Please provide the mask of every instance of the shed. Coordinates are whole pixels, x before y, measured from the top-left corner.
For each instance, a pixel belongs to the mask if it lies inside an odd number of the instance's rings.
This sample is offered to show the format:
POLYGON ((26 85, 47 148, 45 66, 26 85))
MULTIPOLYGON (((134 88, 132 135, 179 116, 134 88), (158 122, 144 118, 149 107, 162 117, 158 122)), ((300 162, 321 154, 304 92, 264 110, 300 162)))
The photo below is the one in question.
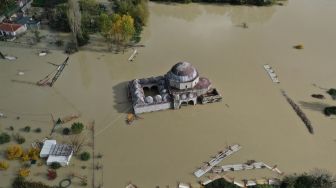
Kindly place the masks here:
POLYGON ((65 144, 57 144, 56 140, 46 140, 44 143, 40 153, 40 157, 43 158, 48 158, 47 161, 47 165, 51 165, 53 162, 57 162, 61 164, 62 166, 66 166, 69 165, 71 157, 72 157, 73 153, 73 148, 71 145, 65 144))

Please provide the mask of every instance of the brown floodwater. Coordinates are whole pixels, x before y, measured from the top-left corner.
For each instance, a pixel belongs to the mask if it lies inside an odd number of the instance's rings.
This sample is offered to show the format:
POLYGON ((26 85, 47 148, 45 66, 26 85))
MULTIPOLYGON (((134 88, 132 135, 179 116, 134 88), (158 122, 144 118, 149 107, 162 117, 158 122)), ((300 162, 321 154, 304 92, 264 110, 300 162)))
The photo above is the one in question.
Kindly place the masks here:
MULTIPOLYGON (((38 57, 33 49, 7 47, 3 42, 0 48, 3 53, 17 56, 18 60, 14 62, 0 61, 0 111, 13 117, 5 120, 0 120, 1 126, 5 127, 14 122, 15 113, 22 114, 22 121, 40 120, 37 116, 30 115, 53 113, 56 117, 79 112, 86 121, 96 120, 96 150, 103 154, 103 183, 105 187, 117 188, 125 186, 127 182, 131 181, 140 187, 170 186, 174 187, 178 181, 195 183, 199 181, 192 175, 193 171, 226 145, 237 143, 243 146, 241 150, 220 164, 241 163, 251 159, 274 165, 287 174, 322 168, 336 174, 336 120, 323 115, 321 111, 325 106, 336 104, 326 93, 325 88, 336 87, 335 65, 336 53, 336 25, 332 23, 335 16, 336 0, 297 0, 289 1, 282 6, 261 7, 199 4, 173 5, 150 3, 150 15, 148 24, 143 33, 141 43, 146 47, 138 49, 139 53, 134 62, 130 63, 126 61, 133 51, 117 54, 101 51, 82 51, 71 56, 69 64, 53 88, 45 88, 12 82, 12 79, 36 82, 55 68, 46 62, 61 64, 67 56, 57 50, 44 57, 38 57), (127 101, 126 88, 127 80, 165 74, 179 60, 189 61, 196 67, 201 75, 209 78, 223 96, 223 101, 219 103, 184 107, 179 110, 171 110, 140 115, 145 119, 137 121, 131 126, 126 125, 125 117, 131 106, 127 101), (311 135, 281 94, 281 88, 300 106, 312 122, 316 134, 311 135), (273 84, 263 68, 263 64, 270 64, 279 76, 281 84, 273 84), (309 96, 314 93, 326 94, 327 99, 323 100, 314 99, 309 96), (295 44, 304 44, 304 49, 300 50, 292 49, 295 44), (16 76, 17 70, 24 70, 26 75, 16 76), (244 22, 248 25, 247 30, 241 26, 244 22)), ((256 170, 229 174, 239 179, 269 177, 279 177, 274 173, 256 170)), ((97 173, 97 181, 101 181, 102 177, 97 173)))

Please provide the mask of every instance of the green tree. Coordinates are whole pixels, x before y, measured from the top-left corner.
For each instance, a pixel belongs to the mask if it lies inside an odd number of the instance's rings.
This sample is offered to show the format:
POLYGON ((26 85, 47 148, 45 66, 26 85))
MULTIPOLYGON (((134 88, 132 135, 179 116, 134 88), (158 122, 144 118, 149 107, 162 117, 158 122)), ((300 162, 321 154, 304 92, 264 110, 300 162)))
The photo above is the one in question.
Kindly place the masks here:
POLYGON ((74 123, 73 123, 71 127, 71 132, 74 134, 78 134, 82 132, 84 128, 84 125, 82 123, 78 122, 74 123))
POLYGON ((2 144, 10 142, 10 135, 9 135, 6 133, 1 133, 0 136, 0 144, 2 144))
POLYGON ((86 161, 88 161, 90 158, 90 153, 86 152, 83 152, 83 154, 82 152, 80 156, 81 160, 86 161))
POLYGON ((99 29, 102 34, 102 35, 106 37, 110 31, 112 27, 112 21, 111 17, 109 17, 106 13, 102 13, 101 15, 100 13, 99 20, 99 29))

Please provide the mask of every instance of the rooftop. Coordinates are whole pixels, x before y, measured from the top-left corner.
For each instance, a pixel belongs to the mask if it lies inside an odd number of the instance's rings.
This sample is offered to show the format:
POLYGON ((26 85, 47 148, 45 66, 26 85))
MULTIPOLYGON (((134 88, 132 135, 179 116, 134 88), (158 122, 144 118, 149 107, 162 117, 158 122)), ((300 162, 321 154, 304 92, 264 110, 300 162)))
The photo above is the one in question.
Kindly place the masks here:
POLYGON ((17 30, 21 27, 23 26, 19 24, 9 23, 0 23, 0 30, 9 32, 13 32, 17 30))

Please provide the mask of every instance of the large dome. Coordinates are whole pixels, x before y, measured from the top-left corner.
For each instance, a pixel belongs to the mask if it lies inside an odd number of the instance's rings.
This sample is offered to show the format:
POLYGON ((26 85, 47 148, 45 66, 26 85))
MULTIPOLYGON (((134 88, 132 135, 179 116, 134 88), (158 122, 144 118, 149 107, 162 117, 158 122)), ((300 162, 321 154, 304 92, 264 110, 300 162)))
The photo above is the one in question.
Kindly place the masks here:
POLYGON ((174 65, 168 73, 169 78, 175 80, 179 82, 188 82, 192 81, 198 77, 198 73, 196 69, 188 62, 178 62, 178 63, 174 65))

